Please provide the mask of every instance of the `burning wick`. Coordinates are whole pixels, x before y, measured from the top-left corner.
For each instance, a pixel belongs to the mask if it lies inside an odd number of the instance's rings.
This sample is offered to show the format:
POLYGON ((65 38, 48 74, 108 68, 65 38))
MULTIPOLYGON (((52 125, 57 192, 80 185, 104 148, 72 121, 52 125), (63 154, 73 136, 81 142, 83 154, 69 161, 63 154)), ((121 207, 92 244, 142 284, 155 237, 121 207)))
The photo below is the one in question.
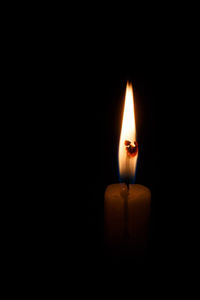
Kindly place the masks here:
POLYGON ((125 139, 124 145, 125 143, 127 153, 129 157, 135 157, 138 152, 138 144, 135 140, 134 142, 134 146, 130 141, 126 140, 125 139))

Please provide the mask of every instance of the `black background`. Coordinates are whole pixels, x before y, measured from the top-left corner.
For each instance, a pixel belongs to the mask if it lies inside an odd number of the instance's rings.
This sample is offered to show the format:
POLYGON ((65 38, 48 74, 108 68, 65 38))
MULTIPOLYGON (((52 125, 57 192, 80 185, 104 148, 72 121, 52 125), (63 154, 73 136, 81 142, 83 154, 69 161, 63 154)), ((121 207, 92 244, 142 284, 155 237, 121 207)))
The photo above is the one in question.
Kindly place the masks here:
POLYGON ((162 298, 171 286, 178 289, 178 294, 188 288, 190 295, 198 278, 199 262, 199 68, 198 10, 193 5, 169 3, 133 3, 122 7, 122 3, 112 5, 88 4, 84 3, 64 7, 52 5, 21 7, 19 13, 10 6, 3 27, 4 36, 2 60, 4 64, 2 85, 4 89, 2 115, 5 119, 1 128, 6 136, 6 142, 2 141, 2 148, 6 147, 7 153, 1 157, 6 166, 2 183, 2 202, 6 207, 1 209, 2 223, 2 261, 6 264, 4 279, 10 278, 8 292, 14 284, 23 291, 34 292, 38 287, 51 292, 55 287, 57 296, 62 286, 67 294, 71 287, 73 295, 90 293, 94 299, 102 292, 105 298, 105 288, 110 287, 112 299, 117 291, 123 290, 122 298, 126 298, 126 290, 133 298, 139 286, 139 297, 145 291, 149 297, 151 289, 162 298), (126 84, 128 80, 133 83, 137 132, 140 154, 135 182, 151 188, 152 196, 150 226, 150 243, 148 255, 144 261, 138 264, 132 257, 122 257, 116 259, 107 255, 104 240, 104 193, 107 185, 118 182, 118 167, 117 156, 126 84), (191 278, 193 287, 189 288, 191 278))
MULTIPOLYGON (((193 185, 195 172, 191 170, 198 160, 193 160, 195 151, 192 135, 198 138, 198 116, 193 117, 197 108, 196 95, 194 90, 196 62, 193 58, 193 51, 187 51, 184 33, 182 40, 177 31, 169 30, 169 21, 159 30, 159 22, 150 27, 148 21, 142 29, 140 20, 137 30, 131 23, 120 31, 116 28, 101 34, 101 27, 88 33, 91 24, 72 33, 71 27, 67 28, 65 33, 51 30, 42 32, 34 45, 31 40, 27 47, 25 63, 18 88, 25 101, 20 107, 24 119, 21 125, 22 140, 30 139, 30 145, 23 148, 22 155, 26 157, 24 174, 26 178, 19 184, 21 188, 26 181, 25 199, 32 199, 19 207, 26 222, 21 222, 21 239, 16 240, 20 250, 22 239, 26 246, 23 250, 23 255, 28 258, 27 268, 35 269, 38 274, 47 274, 53 278, 57 276, 63 279, 81 277, 81 281, 94 282, 98 275, 102 278, 135 278, 152 278, 152 274, 157 273, 155 284, 159 282, 159 276, 168 272, 183 271, 197 262, 194 258, 195 247, 198 235, 196 231, 198 219, 195 215, 197 197, 193 185), (116 260, 112 257, 108 257, 105 250, 103 226, 104 194, 107 185, 118 182, 118 147, 127 79, 133 83, 137 131, 140 153, 135 183, 146 185, 152 191, 152 200, 150 226, 150 245, 147 259, 140 266, 129 258, 116 260), (31 70, 31 77, 26 76, 31 70), (30 176, 26 176, 30 170, 30 176)), ((192 50, 192 44, 187 40, 192 50)))
POLYGON ((48 78, 45 82, 49 97, 42 107, 42 115, 45 129, 41 138, 46 150, 43 154, 44 168, 48 175, 44 181, 48 195, 41 201, 43 209, 41 215, 45 229, 41 238, 41 242, 45 247, 43 259, 47 262, 52 256, 51 267, 74 270, 86 270, 91 274, 113 274, 123 273, 128 274, 132 269, 148 274, 155 270, 159 273, 174 266, 179 267, 188 244, 185 240, 184 230, 187 226, 184 213, 188 208, 184 199, 187 189, 182 190, 185 180, 185 171, 182 164, 184 155, 182 142, 185 134, 185 112, 181 105, 187 99, 181 88, 183 79, 181 65, 177 65, 177 61, 165 52, 160 55, 150 49, 141 52, 130 48, 118 57, 114 52, 108 55, 103 55, 98 51, 96 56, 85 55, 68 57, 68 60, 74 59, 74 63, 70 64, 59 60, 49 71, 48 78), (125 91, 127 80, 132 81, 134 92, 137 133, 140 150, 136 180, 136 183, 146 185, 152 191, 152 201, 150 227, 150 245, 147 259, 139 265, 130 259, 125 258, 117 260, 113 257, 108 257, 105 250, 103 224, 104 193, 107 185, 118 182, 118 147, 124 101, 125 91))
MULTIPOLYGON (((104 56, 90 57, 78 63, 78 68, 70 79, 70 87, 65 94, 67 101, 63 98, 62 107, 62 115, 64 122, 61 138, 66 136, 64 140, 64 150, 71 155, 71 159, 65 157, 66 173, 64 187, 66 183, 66 203, 63 197, 63 220, 66 220, 65 211, 68 211, 67 217, 69 222, 67 229, 74 242, 69 242, 75 255, 74 262, 93 273, 104 271, 103 274, 119 272, 129 273, 130 269, 137 269, 148 273, 156 270, 158 273, 171 268, 182 269, 187 267, 189 263, 185 256, 189 248, 192 234, 188 232, 188 225, 192 221, 186 221, 186 214, 191 220, 191 209, 186 199, 191 199, 190 190, 187 185, 188 177, 188 165, 185 159, 184 141, 189 132, 188 124, 189 116, 189 110, 186 105, 188 101, 188 85, 183 88, 184 76, 182 61, 165 51, 161 53, 143 51, 139 53, 131 48, 120 56, 104 56), (144 264, 139 266, 132 261, 121 260, 117 261, 107 256, 104 249, 103 230, 103 217, 104 193, 107 185, 118 181, 118 172, 117 157, 125 90, 127 80, 131 81, 134 89, 137 129, 138 140, 140 147, 140 157, 138 163, 136 182, 148 186, 152 192, 152 204, 150 228, 150 245, 148 257, 144 264), (69 189, 70 195, 67 195, 69 189)), ((190 86, 189 79, 186 83, 190 86)), ((65 236, 65 231, 61 233, 65 236)), ((68 244, 66 240, 66 248, 68 244)))
POLYGON ((84 268, 92 273, 115 274, 116 271, 128 273, 133 269, 141 272, 149 272, 161 266, 166 267, 175 254, 170 254, 175 231, 171 229, 173 211, 171 210, 174 194, 174 189, 170 183, 173 163, 171 159, 174 145, 169 122, 172 122, 172 117, 168 114, 175 99, 171 87, 170 92, 168 77, 173 75, 166 62, 152 55, 146 57, 130 51, 110 63, 109 57, 100 56, 91 61, 90 57, 85 60, 75 64, 75 71, 70 69, 69 76, 66 80, 58 81, 58 87, 55 92, 57 97, 61 93, 53 115, 58 114, 55 118, 56 126, 55 138, 58 144, 53 145, 57 154, 55 181, 51 187, 51 189, 56 187, 55 194, 52 198, 53 219, 52 230, 56 224, 55 237, 56 241, 54 247, 64 255, 71 249, 71 254, 66 260, 67 264, 72 262, 80 269, 84 268), (138 140, 140 147, 140 154, 137 171, 136 182, 148 186, 152 193, 152 201, 150 227, 150 245, 147 259, 139 266, 133 259, 108 257, 105 249, 103 226, 104 193, 107 185, 119 182, 118 171, 118 145, 122 119, 125 91, 127 80, 132 82, 134 90, 137 132, 138 140))

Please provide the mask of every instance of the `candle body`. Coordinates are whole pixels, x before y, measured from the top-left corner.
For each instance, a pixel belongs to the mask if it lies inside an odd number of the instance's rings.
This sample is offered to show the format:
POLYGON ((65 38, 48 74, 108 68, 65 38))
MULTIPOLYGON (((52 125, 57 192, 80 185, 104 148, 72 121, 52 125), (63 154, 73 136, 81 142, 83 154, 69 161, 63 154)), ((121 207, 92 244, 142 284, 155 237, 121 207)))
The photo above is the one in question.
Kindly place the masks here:
POLYGON ((105 192, 104 207, 104 214, 105 236, 106 245, 110 247, 110 249, 118 251, 118 250, 143 255, 144 252, 148 245, 148 236, 151 194, 150 190, 148 188, 138 184, 134 184, 129 185, 129 191, 125 184, 113 184, 108 186, 105 192))

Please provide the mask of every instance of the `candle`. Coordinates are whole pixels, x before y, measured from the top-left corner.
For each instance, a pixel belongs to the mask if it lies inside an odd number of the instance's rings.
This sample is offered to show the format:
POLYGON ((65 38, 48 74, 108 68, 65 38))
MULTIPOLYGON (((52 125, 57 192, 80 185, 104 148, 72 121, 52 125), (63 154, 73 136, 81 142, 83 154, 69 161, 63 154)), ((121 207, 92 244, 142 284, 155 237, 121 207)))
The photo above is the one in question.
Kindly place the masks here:
POLYGON ((150 212, 151 192, 147 187, 137 184, 133 184, 135 177, 139 146, 136 140, 136 129, 134 109, 134 105, 133 90, 131 84, 128 83, 126 89, 125 101, 122 126, 119 145, 119 151, 118 155, 119 161, 119 172, 122 183, 114 184, 108 186, 105 191, 104 208, 105 232, 106 244, 116 253, 120 252, 143 256, 148 245, 148 225, 150 212))

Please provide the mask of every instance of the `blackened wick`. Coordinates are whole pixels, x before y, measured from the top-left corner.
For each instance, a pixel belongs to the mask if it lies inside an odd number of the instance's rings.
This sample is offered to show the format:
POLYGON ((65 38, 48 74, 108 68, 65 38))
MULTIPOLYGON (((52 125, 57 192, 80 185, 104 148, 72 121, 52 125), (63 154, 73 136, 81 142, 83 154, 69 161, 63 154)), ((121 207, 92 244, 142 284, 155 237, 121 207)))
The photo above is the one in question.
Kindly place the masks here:
POLYGON ((126 150, 129 157, 135 157, 138 152, 138 144, 135 140, 133 144, 129 141, 127 140, 125 140, 124 145, 125 143, 126 150))

